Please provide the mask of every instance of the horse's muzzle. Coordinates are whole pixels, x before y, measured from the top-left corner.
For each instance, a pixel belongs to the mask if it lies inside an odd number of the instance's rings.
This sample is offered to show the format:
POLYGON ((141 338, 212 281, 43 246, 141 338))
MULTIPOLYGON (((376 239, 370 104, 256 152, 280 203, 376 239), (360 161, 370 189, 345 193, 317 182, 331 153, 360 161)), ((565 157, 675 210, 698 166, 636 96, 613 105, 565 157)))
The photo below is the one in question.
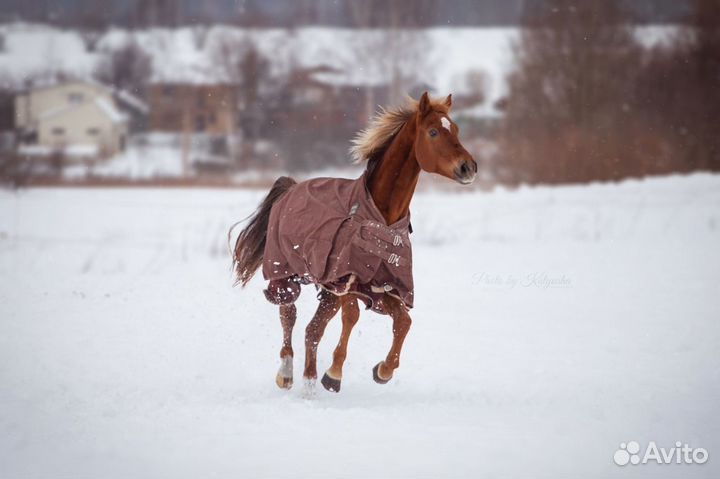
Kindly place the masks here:
POLYGON ((468 185, 472 183, 476 177, 477 169, 477 163, 472 159, 467 160, 463 160, 454 170, 454 174, 456 181, 464 185, 468 185))

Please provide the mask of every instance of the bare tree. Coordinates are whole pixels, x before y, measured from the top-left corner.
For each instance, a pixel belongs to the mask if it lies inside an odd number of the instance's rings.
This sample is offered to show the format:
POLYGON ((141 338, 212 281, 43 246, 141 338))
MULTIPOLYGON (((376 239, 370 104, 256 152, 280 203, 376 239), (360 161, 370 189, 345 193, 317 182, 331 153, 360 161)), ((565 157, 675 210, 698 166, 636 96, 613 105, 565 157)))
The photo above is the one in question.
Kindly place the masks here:
POLYGON ((9 82, 5 83, 0 78, 0 132, 13 130, 14 128, 15 113, 14 102, 17 91, 9 86, 9 82))
POLYGON ((633 86, 640 69, 640 47, 637 43, 629 19, 616 0, 597 2, 579 2, 572 0, 544 0, 527 14, 520 40, 515 46, 515 67, 509 78, 509 92, 506 102, 506 119, 502 144, 503 164, 511 166, 515 181, 544 182, 582 181, 618 178, 627 174, 629 164, 633 162, 631 134, 635 127, 632 116, 628 114, 634 107, 633 86))
POLYGON ((690 68, 687 78, 692 84, 688 86, 688 93, 694 96, 692 103, 695 107, 693 127, 697 140, 691 153, 695 168, 720 170, 720 136, 717 129, 717 124, 720 112, 720 6, 716 0, 695 0, 691 21, 692 30, 685 47, 690 68))
MULTIPOLYGON (((212 54, 216 64, 221 68, 223 75, 229 82, 237 87, 239 103, 240 108, 245 116, 257 121, 260 114, 261 104, 267 100, 266 95, 272 82, 269 60, 263 56, 252 41, 245 37, 226 37, 216 44, 212 54)), ((247 125, 245 133, 254 138, 258 137, 257 122, 253 121, 253 125, 247 125)))
POLYGON ((638 112, 649 130, 662 140, 662 155, 656 155, 655 163, 647 165, 658 172, 705 170, 720 170, 720 138, 717 132, 717 119, 720 115, 720 91, 717 86, 720 75, 720 6, 714 0, 694 0, 693 8, 686 27, 670 42, 663 43, 649 51, 635 88, 638 101, 638 112))
MULTIPOLYGON (((401 103, 412 87, 421 82, 428 82, 428 79, 420 77, 420 72, 424 70, 426 53, 429 49, 427 38, 421 28, 430 22, 437 4, 435 0, 370 0, 366 2, 347 2, 347 14, 353 27, 365 30, 367 43, 359 46, 356 50, 356 62, 374 76, 385 81, 389 87, 389 102, 396 104, 401 103)), ((377 107, 372 89, 368 88, 366 92, 366 112, 369 117, 377 107)))
POLYGON ((161 26, 176 26, 182 23, 182 8, 183 4, 182 0, 138 0, 132 12, 132 26, 146 27, 161 26))
MULTIPOLYGON (((363 30, 367 30, 374 25, 373 18, 373 14, 379 10, 384 2, 380 0, 368 0, 364 2, 347 2, 345 5, 348 10, 347 14, 353 27, 363 30)), ((364 48, 356 48, 356 59, 363 67, 369 63, 371 72, 375 73, 375 70, 380 69, 376 66, 380 61, 380 56, 375 54, 376 50, 375 45, 369 45, 364 48)), ((377 107, 373 88, 365 88, 365 102, 363 116, 367 118, 371 117, 377 107)), ((382 40, 376 42, 380 44, 382 40)))
POLYGON ((105 53, 95 71, 95 77, 99 80, 120 89, 126 90, 142 97, 145 93, 145 88, 152 74, 152 59, 146 54, 133 38, 122 47, 105 53))
MULTIPOLYGON (((220 67, 222 74, 226 81, 235 87, 239 122, 242 133, 242 143, 238 163, 247 164, 253 155, 255 142, 259 139, 269 107, 268 103, 273 95, 273 80, 270 74, 270 63, 259 51, 251 39, 244 37, 227 36, 215 44, 212 51, 213 62, 220 67)), ((231 136, 235 133, 229 132, 231 136)))
POLYGON ((103 33, 109 27, 109 18, 111 14, 108 10, 106 5, 102 3, 94 3, 83 9, 82 13, 79 17, 80 34, 86 49, 89 52, 94 52, 103 33))
POLYGON ((80 31, 80 35, 82 39, 86 49, 89 52, 94 52, 100 39, 102 36, 102 32, 97 30, 91 29, 85 29, 80 31))

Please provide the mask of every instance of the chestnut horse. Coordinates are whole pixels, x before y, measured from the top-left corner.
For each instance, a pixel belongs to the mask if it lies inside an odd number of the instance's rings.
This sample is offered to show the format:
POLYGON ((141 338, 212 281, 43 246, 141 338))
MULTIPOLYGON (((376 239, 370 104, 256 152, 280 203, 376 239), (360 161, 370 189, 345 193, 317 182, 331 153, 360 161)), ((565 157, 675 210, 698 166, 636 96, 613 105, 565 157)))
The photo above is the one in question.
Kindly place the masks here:
MULTIPOLYGON (((353 140, 352 154, 355 160, 366 162, 366 189, 387 225, 392 225, 408 215, 411 202, 421 171, 438 174, 464 185, 472 183, 477 173, 477 164, 458 139, 458 127, 448 116, 452 102, 451 95, 440 101, 430 100, 426 91, 418 101, 411 101, 409 106, 392 110, 381 110, 368 127, 353 140)), ((308 386, 314 386, 317 376, 316 358, 318 345, 329 321, 342 309, 342 330, 339 342, 334 351, 332 364, 325 374, 321 382, 326 389, 336 392, 340 390, 343 364, 346 358, 349 336, 359 317, 358 296, 350 293, 338 295, 323 288, 319 295, 320 305, 306 329, 305 340, 306 356, 303 376, 308 386)), ((238 282, 245 286, 262 263, 272 205, 296 182, 284 177, 277 181, 244 230, 238 235, 233 256, 238 282)), ((378 384, 388 383, 399 366, 402 345, 412 323, 406 305, 396 296, 381 292, 384 311, 391 316, 393 323, 393 342, 387 357, 373 368, 373 378, 378 384)), ((291 337, 296 320, 296 308, 294 304, 279 303, 284 342, 280 352, 281 366, 276 378, 279 388, 292 387, 292 370, 293 352, 291 337)))

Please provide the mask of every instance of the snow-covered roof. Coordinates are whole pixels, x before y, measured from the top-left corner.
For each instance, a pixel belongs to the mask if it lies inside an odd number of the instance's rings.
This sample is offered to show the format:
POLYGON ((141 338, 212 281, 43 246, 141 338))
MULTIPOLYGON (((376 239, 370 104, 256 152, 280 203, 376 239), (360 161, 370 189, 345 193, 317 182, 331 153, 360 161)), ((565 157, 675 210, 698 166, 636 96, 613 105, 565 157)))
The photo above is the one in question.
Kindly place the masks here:
MULTIPOLYGON (((114 123, 122 123, 128 120, 127 116, 117 108, 113 102, 102 96, 96 96, 91 100, 98 108, 106 116, 114 123)), ((87 104, 87 102, 79 102, 75 103, 66 103, 48 109, 39 113, 37 118, 40 120, 48 120, 55 117, 60 116, 77 109, 87 104)))
POLYGON ((143 101, 134 95, 130 93, 125 90, 114 89, 114 92, 118 99, 119 100, 137 111, 145 114, 149 114, 149 106, 143 101))
POLYGON ((488 102, 484 102, 466 108, 458 109, 454 109, 453 114, 458 117, 472 118, 477 119, 498 119, 504 116, 502 111, 495 107, 495 105, 488 102))
POLYGON ((122 123, 127 121, 127 117, 123 113, 119 111, 113 103, 102 97, 95 97, 94 102, 107 117, 114 123, 122 123))
MULTIPOLYGON (((35 82, 27 88, 34 92, 41 90, 55 88, 72 84, 88 84, 94 86, 117 99, 124 105, 144 114, 149 114, 149 106, 142 100, 128 91, 116 88, 105 84, 98 81, 93 78, 78 78, 70 80, 59 81, 53 78, 38 82, 35 82)), ((2 67, 0 67, 0 76, 2 73, 2 67)))

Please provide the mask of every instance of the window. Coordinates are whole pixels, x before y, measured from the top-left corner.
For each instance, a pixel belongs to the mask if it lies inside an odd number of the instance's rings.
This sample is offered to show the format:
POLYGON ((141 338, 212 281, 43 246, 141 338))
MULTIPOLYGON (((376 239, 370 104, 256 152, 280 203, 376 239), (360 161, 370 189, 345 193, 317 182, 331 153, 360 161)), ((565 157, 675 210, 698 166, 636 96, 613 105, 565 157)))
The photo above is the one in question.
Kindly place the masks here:
POLYGON ((173 87, 169 85, 165 85, 164 87, 163 85, 162 91, 164 96, 169 97, 173 96, 174 92, 174 88, 173 87))
POLYGON ((82 103, 84 96, 82 93, 76 92, 72 92, 68 94, 68 101, 73 104, 82 103))
POLYGON ((65 133, 65 129, 60 127, 54 127, 56 128, 52 128, 52 134, 55 135, 62 135, 65 133))
POLYGON ((92 136, 96 136, 100 134, 100 129, 96 128, 88 128, 87 131, 87 135, 92 136))

